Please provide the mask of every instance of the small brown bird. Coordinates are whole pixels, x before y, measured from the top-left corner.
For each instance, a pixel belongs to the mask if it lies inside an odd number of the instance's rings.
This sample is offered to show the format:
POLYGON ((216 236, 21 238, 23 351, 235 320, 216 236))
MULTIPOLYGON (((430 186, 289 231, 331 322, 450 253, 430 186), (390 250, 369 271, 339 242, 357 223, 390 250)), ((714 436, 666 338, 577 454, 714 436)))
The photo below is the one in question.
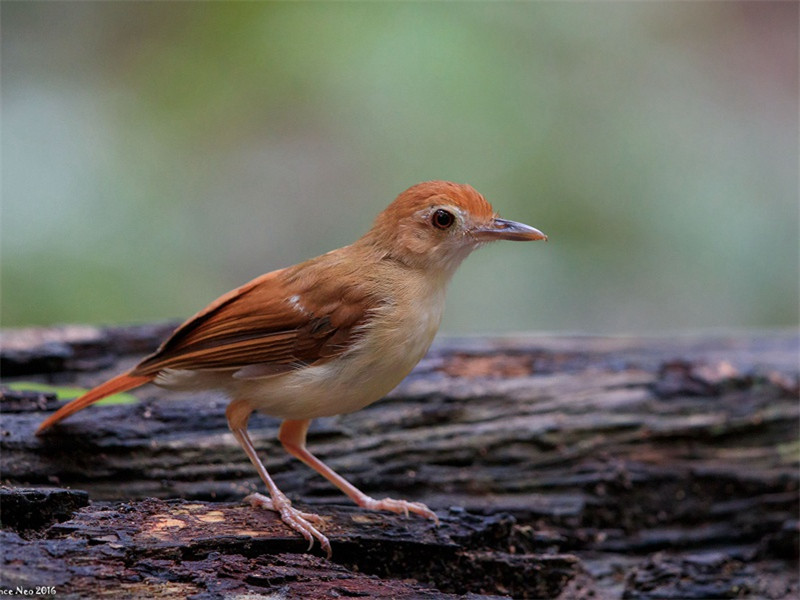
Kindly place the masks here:
POLYGON ((219 389, 232 400, 225 411, 231 431, 254 465, 269 492, 269 498, 257 493, 247 497, 251 504, 277 511, 285 523, 308 539, 310 548, 316 539, 330 556, 330 542, 318 528, 324 523, 318 515, 298 511, 274 483, 258 456, 247 431, 248 419, 254 410, 283 419, 278 436, 285 450, 321 474, 363 508, 407 514, 411 512, 438 521, 436 514, 422 503, 368 497, 306 450, 306 434, 312 418, 352 412, 375 402, 395 387, 426 353, 438 329, 444 309, 446 285, 463 259, 478 246, 493 240, 544 240, 547 236, 531 226, 500 219, 483 196, 470 186, 442 181, 419 183, 400 194, 376 219, 372 228, 355 243, 288 268, 267 273, 228 293, 181 325, 157 350, 132 369, 104 383, 57 410, 40 425, 37 434, 70 415, 110 395, 151 382, 169 389, 184 390, 219 389))

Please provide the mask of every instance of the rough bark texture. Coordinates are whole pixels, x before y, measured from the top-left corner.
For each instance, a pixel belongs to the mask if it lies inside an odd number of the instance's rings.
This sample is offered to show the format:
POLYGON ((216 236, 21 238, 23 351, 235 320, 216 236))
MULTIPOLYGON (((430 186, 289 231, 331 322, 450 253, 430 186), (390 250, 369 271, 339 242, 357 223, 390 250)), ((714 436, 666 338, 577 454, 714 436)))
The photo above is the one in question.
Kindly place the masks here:
MULTIPOLYGON (((224 416, 225 400, 210 394, 169 394, 150 385, 134 392, 140 403, 91 407, 39 438, 32 433, 45 414, 59 404, 51 394, 4 389, 0 430, 2 573, 0 588, 54 586, 58 596, 92 597, 225 598, 247 593, 292 598, 355 596, 406 598, 484 597, 637 598, 794 598, 798 596, 798 333, 778 333, 662 338, 523 337, 442 341, 390 397, 356 414, 315 421, 309 433, 309 448, 366 493, 423 500, 440 514, 441 528, 421 519, 369 513, 353 507, 323 479, 286 455, 275 439, 278 421, 258 415, 251 420, 251 434, 277 484, 298 504, 325 515, 334 554, 330 561, 313 552, 272 514, 241 504, 241 497, 262 487, 247 459, 228 432, 224 416)), ((102 330, 88 327, 5 332, 0 359, 5 385, 32 382, 89 387, 132 364, 171 330, 166 325, 102 330)))

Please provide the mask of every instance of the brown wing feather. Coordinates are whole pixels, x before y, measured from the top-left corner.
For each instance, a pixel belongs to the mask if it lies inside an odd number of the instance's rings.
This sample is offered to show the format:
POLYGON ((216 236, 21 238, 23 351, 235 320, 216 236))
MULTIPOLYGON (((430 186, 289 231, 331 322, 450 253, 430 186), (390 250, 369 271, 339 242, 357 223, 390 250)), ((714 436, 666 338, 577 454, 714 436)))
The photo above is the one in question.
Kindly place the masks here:
POLYGON ((266 274, 223 296, 180 326, 168 340, 152 355, 144 360, 131 373, 135 375, 154 375, 165 369, 212 370, 243 370, 241 376, 256 376, 260 373, 275 373, 300 365, 315 364, 342 354, 356 342, 376 303, 371 294, 361 286, 341 283, 354 279, 340 276, 341 270, 335 268, 335 256, 326 255, 300 265, 266 274))

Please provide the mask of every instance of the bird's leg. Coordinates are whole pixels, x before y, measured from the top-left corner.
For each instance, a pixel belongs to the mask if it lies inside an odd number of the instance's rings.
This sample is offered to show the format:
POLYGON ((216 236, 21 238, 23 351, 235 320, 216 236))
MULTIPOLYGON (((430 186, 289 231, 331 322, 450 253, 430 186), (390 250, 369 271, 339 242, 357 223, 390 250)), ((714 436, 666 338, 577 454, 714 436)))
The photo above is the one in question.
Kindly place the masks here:
POLYGON ((306 434, 311 420, 285 420, 280 427, 278 438, 288 453, 297 458, 316 471, 341 490, 359 506, 371 510, 384 510, 403 514, 407 517, 409 512, 434 520, 438 526, 438 516, 423 503, 387 498, 380 500, 375 499, 362 492, 312 454, 306 448, 306 434))
POLYGON ((323 522, 320 516, 300 511, 291 506, 291 502, 280 490, 273 481, 257 454, 246 428, 252 410, 246 402, 233 401, 226 410, 226 414, 231 431, 255 467, 259 475, 269 491, 270 499, 260 494, 251 494, 246 498, 253 506, 257 506, 278 512, 283 522, 290 527, 301 534, 309 543, 310 550, 316 538, 330 559, 332 552, 328 538, 317 529, 314 524, 318 526, 323 522))

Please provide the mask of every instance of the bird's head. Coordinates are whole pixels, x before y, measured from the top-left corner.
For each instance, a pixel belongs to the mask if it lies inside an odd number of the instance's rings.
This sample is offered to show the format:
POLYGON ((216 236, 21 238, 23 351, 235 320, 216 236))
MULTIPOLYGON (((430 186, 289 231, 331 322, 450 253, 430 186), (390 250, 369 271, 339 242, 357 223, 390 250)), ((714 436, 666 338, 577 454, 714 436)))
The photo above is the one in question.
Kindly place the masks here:
POLYGON ((496 240, 531 241, 548 239, 545 235, 537 229, 521 223, 500 219, 487 200, 471 186, 444 181, 429 181, 412 186, 399 195, 376 219, 372 228, 363 238, 386 254, 409 265, 434 269, 450 274, 470 252, 485 243, 496 240))

